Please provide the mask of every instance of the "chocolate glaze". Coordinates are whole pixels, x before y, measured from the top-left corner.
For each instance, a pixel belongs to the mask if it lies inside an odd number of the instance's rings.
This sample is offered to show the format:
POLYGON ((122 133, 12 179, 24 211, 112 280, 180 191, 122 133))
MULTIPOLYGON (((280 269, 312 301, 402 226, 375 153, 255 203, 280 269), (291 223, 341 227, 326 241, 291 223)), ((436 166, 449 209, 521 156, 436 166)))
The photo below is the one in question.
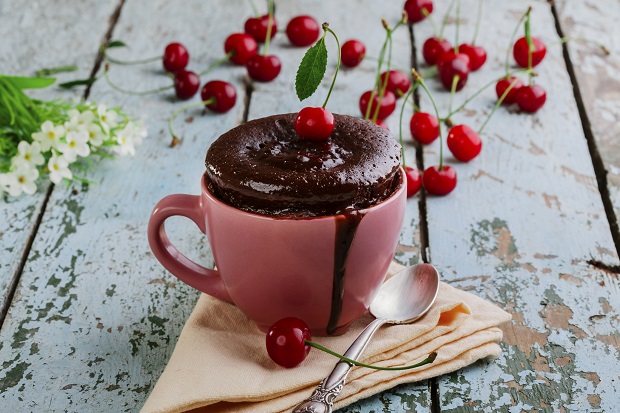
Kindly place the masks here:
POLYGON ((294 127, 295 114, 282 114, 250 121, 223 134, 210 147, 206 157, 207 177, 210 190, 223 202, 240 209, 265 215, 310 217, 338 214, 369 207, 389 197, 392 193, 398 181, 397 171, 400 165, 400 146, 387 130, 362 119, 343 115, 335 115, 335 129, 328 140, 319 142, 302 139, 296 133, 294 127))

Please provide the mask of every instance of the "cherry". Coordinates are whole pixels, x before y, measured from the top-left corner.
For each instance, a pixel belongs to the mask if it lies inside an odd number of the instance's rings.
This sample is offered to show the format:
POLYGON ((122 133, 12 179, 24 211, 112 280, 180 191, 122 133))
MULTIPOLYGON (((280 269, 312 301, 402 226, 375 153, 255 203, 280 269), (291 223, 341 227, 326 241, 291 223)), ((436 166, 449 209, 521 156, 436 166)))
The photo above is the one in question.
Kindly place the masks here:
MULTIPOLYGON (((379 92, 375 91, 369 114, 370 119, 374 118, 375 112, 379 106, 377 119, 383 120, 393 113, 396 107, 396 96, 391 92, 386 90, 383 98, 379 102, 379 92)), ((359 102, 360 110, 363 116, 366 116, 373 91, 367 91, 361 95, 359 102)))
POLYGON ((298 114, 295 121, 295 128, 298 135, 304 139, 313 140, 326 140, 331 134, 334 128, 334 118, 332 113, 327 109, 320 107, 304 107, 298 114))
POLYGON ((432 65, 436 64, 439 57, 445 53, 453 50, 452 45, 448 41, 444 39, 440 39, 436 37, 431 37, 424 42, 423 47, 422 53, 425 60, 427 64, 432 65))
POLYGON ((455 158, 463 162, 467 162, 473 159, 481 152, 482 146, 482 142, 478 133, 468 126, 463 124, 454 126, 449 130, 447 138, 447 144, 450 151, 451 151, 455 158))
POLYGON ((364 44, 357 40, 348 40, 342 45, 341 50, 341 61, 345 66, 350 67, 354 67, 358 66, 365 57, 366 49, 364 44))
POLYGON ((389 131, 390 130, 388 125, 386 123, 379 119, 377 119, 375 123, 374 121, 372 122, 379 126, 389 131))
POLYGON ((447 52, 440 56, 437 63, 437 67, 439 72, 441 82, 447 90, 451 90, 454 77, 458 76, 459 78, 456 84, 455 90, 458 91, 462 89, 467 82, 470 69, 470 62, 469 58, 466 54, 460 53, 447 52))
POLYGON ((405 167, 405 171, 407 187, 407 198, 411 197, 418 192, 422 185, 422 177, 418 170, 407 166, 405 167))
POLYGON ((224 47, 226 54, 230 54, 230 60, 237 65, 245 65, 251 56, 255 55, 258 50, 258 46, 253 37, 245 33, 236 33, 229 35, 225 42, 224 47))
POLYGON ((546 54, 546 48, 544 43, 538 38, 532 36, 531 38, 534 48, 535 49, 530 51, 530 48, 525 37, 518 38, 513 47, 513 55, 518 65, 524 68, 529 68, 529 54, 531 51, 531 67, 535 67, 542 61, 546 54))
POLYGON ((407 19, 409 23, 416 23, 423 20, 432 13, 433 9, 433 4, 431 0, 407 0, 404 5, 404 9, 407 14, 407 19))
POLYGON ((266 336, 266 345, 267 351, 271 359, 279 365, 288 368, 292 368, 300 364, 307 356, 311 348, 305 341, 311 339, 310 331, 306 323, 299 319, 292 317, 288 317, 279 320, 272 325, 269 329, 266 336))
POLYGON ((413 138, 418 141, 424 144, 431 144, 439 135, 439 123, 437 118, 430 114, 423 112, 416 112, 412 117, 410 121, 410 130, 413 138))
POLYGON ((461 44, 459 47, 459 52, 465 54, 469 57, 470 61, 470 67, 471 71, 476 71, 481 68, 486 61, 487 57, 486 51, 483 47, 467 44, 461 44))
POLYGON ((387 79, 386 90, 392 92, 397 99, 405 95, 411 86, 411 82, 408 76, 402 72, 395 70, 391 70, 388 72, 383 72, 380 77, 380 84, 384 85, 387 79))
MULTIPOLYGON (((267 33, 269 24, 270 16, 267 14, 259 17, 255 17, 247 19, 244 25, 244 31, 255 39, 258 43, 264 43, 267 37, 267 33)), ((277 31, 277 24, 275 18, 271 17, 271 28, 270 39, 273 39, 277 31)))
POLYGON ((496 84, 496 92, 498 99, 500 99, 513 82, 516 81, 511 90, 507 93, 502 102, 502 104, 511 104, 516 102, 516 98, 519 90, 523 87, 523 82, 514 76, 510 76, 499 80, 496 84))
POLYGON ((301 15, 290 20, 286 28, 286 33, 289 40, 293 45, 303 47, 311 45, 319 38, 320 32, 320 27, 317 21, 313 17, 305 15, 301 15))
POLYGON ((194 96, 197 92, 200 87, 200 79, 198 75, 193 72, 182 69, 175 72, 174 77, 174 87, 176 95, 179 99, 185 100, 190 98, 194 96))
POLYGON ((520 88, 516 96, 516 102, 520 108, 522 110, 529 113, 533 113, 539 110, 544 104, 546 100, 546 92, 541 86, 534 84, 528 86, 524 86, 520 88))
POLYGON ((222 113, 229 111, 235 104, 237 95, 235 87, 230 83, 223 81, 216 80, 208 82, 204 85, 201 91, 201 97, 202 101, 213 101, 210 103, 206 104, 206 107, 213 112, 222 113))
POLYGON ((443 165, 442 167, 436 166, 431 166, 425 170, 422 176, 423 185, 426 191, 431 194, 440 196, 447 195, 455 189, 457 182, 457 178, 456 171, 451 167, 447 165, 443 165))
POLYGON ((174 42, 167 45, 164 52, 163 59, 163 66, 166 71, 174 73, 175 72, 186 67, 189 61, 189 54, 186 49, 182 44, 174 42))
POLYGON ((246 66, 249 76, 253 79, 262 82, 269 82, 275 79, 279 74, 281 70, 281 63, 278 57, 274 55, 263 55, 255 54, 248 59, 246 66))

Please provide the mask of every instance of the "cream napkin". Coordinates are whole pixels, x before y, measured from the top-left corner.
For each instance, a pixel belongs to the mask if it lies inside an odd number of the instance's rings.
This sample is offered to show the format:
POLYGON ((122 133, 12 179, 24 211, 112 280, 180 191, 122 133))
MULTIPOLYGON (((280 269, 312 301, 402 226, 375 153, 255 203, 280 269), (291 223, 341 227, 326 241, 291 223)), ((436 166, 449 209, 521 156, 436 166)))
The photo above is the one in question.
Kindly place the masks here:
MULTIPOLYGON (((142 409, 142 413, 202 412, 209 413, 225 413, 236 412, 271 413, 288 412, 296 405, 309 396, 321 380, 330 373, 338 359, 313 348, 305 361, 294 369, 285 369, 272 362, 265 349, 265 335, 234 306, 203 294, 186 324, 168 364, 142 409)), ((387 325, 380 328, 365 351, 361 361, 382 366, 398 366, 420 362, 435 350, 438 354, 435 362, 417 369, 400 371, 381 371, 358 367, 353 368, 340 395, 334 402, 335 410, 403 383, 411 383, 452 372, 483 358, 499 356, 501 350, 497 342, 502 339, 502 331, 496 326, 510 320, 510 315, 483 299, 441 283, 437 301, 426 315, 415 323, 407 325, 387 325)), ((342 354, 373 317, 368 314, 352 325, 348 332, 338 337, 313 337, 314 341, 342 354)), ((390 268, 389 275, 404 267, 394 263, 390 268)))

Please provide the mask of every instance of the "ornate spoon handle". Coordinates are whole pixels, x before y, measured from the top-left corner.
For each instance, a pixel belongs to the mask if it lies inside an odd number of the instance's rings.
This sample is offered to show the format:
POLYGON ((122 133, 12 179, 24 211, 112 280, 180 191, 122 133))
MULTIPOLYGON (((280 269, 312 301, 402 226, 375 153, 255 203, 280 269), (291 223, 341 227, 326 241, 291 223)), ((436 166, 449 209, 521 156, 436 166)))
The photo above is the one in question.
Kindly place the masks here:
MULTIPOLYGON (((352 365, 345 361, 339 361, 335 366, 331 373, 320 383, 309 398, 301 403, 293 409, 293 413, 331 413, 333 402, 343 388, 346 379, 351 369, 352 365)), ((370 340, 379 327, 387 322, 383 319, 374 319, 359 335, 343 356, 357 361, 367 346, 370 340)))

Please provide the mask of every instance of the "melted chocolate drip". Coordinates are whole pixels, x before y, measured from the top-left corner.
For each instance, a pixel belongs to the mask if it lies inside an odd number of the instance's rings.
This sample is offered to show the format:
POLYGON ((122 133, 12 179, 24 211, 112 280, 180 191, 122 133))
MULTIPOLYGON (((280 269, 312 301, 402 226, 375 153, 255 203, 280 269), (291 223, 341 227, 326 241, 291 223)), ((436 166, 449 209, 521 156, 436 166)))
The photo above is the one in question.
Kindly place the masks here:
POLYGON ((331 311, 329 321, 327 327, 327 333, 331 335, 335 333, 340 326, 337 325, 341 315, 343 302, 345 276, 346 264, 350 249, 358 227, 364 215, 363 211, 355 210, 336 217, 336 232, 334 254, 334 264, 331 311))

